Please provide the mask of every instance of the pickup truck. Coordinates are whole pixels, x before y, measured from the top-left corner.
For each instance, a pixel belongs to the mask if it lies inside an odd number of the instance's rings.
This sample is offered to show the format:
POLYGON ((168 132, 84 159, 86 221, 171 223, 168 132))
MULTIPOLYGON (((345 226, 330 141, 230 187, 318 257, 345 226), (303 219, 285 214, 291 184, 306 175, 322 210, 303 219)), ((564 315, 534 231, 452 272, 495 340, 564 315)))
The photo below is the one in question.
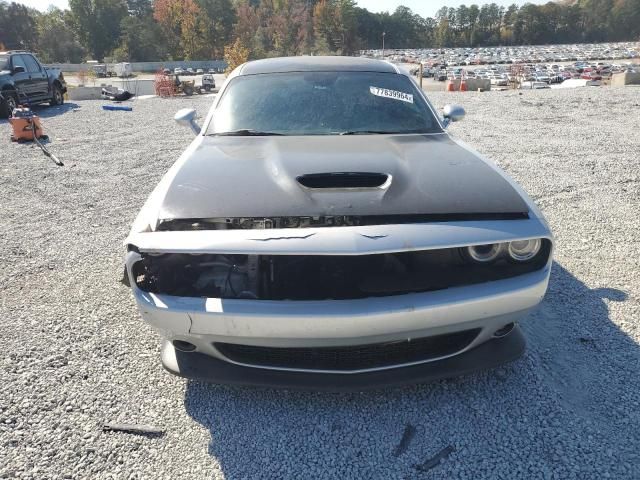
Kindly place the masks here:
POLYGON ((18 104, 31 105, 47 102, 52 106, 64 104, 64 94, 67 90, 65 79, 61 70, 44 67, 33 54, 25 51, 0 52, 0 118, 5 118, 11 115, 12 111, 18 104))

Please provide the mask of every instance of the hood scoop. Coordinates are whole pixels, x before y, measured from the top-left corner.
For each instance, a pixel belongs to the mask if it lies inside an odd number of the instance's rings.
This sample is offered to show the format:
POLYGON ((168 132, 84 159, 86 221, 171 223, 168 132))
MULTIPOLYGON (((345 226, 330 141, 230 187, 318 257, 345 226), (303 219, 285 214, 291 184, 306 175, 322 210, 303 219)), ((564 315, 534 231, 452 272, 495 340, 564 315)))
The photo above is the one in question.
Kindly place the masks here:
POLYGON ((360 172, 331 172, 327 173, 319 173, 307 174, 296 177, 297 182, 306 188, 313 189, 371 189, 384 188, 388 187, 391 181, 391 175, 382 173, 360 172))

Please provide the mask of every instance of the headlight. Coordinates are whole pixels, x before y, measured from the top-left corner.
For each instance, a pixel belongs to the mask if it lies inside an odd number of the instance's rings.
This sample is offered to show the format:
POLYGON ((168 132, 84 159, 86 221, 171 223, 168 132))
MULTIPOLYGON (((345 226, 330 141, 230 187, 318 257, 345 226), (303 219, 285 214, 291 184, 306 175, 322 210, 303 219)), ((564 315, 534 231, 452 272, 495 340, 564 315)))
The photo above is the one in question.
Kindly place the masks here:
POLYGON ((478 263, 488 263, 493 261, 497 259, 500 255, 503 249, 503 244, 498 243, 494 244, 490 244, 480 245, 471 246, 466 248, 466 253, 470 259, 478 263))
POLYGON ((541 239, 530 239, 528 240, 523 240, 510 242, 508 245, 508 253, 510 258, 518 262, 526 262, 534 258, 540 250, 541 246, 541 239))

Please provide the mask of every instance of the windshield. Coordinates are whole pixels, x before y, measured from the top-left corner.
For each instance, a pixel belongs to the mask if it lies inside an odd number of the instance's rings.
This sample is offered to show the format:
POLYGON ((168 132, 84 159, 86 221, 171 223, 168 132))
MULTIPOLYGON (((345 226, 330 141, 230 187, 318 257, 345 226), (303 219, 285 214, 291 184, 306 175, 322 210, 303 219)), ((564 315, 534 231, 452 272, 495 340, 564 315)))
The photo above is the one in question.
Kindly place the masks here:
POLYGON ((7 55, 0 55, 0 71, 7 70, 9 70, 9 64, 8 66, 9 60, 9 56, 7 55))
POLYGON ((207 131, 208 135, 236 134, 241 135, 322 135, 396 133, 433 133, 443 131, 434 115, 411 81, 406 76, 392 73, 360 72, 296 72, 239 76, 230 81, 214 112, 213 120, 207 131))

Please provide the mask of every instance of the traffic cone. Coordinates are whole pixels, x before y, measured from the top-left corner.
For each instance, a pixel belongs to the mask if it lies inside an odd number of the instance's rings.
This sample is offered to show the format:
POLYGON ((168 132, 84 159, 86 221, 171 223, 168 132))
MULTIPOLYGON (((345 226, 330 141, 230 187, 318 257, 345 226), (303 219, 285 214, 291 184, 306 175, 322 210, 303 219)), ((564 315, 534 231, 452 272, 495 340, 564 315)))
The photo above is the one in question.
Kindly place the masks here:
POLYGON ((460 89, 458 89, 462 92, 464 92, 468 90, 466 82, 466 79, 463 77, 460 82, 460 89))
POLYGON ((454 84, 452 80, 447 80, 446 91, 449 92, 454 92, 455 90, 454 84))

